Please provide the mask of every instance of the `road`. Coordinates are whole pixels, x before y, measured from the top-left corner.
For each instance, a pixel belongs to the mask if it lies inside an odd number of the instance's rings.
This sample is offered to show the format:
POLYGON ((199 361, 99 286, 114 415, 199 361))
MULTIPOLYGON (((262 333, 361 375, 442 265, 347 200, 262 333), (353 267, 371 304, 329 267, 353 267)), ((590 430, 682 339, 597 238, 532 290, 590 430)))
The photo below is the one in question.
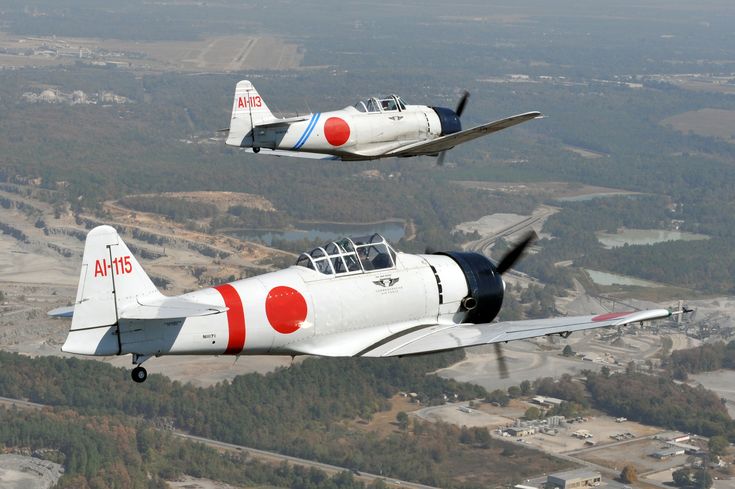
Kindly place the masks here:
MULTIPOLYGON (((174 435, 185 439, 202 443, 213 448, 229 450, 247 454, 253 458, 265 462, 273 463, 286 461, 292 464, 321 470, 331 475, 347 471, 350 472, 353 470, 347 468, 300 458, 281 454, 275 452, 257 449, 218 441, 200 437, 176 431, 174 435)), ((439 489, 434 486, 430 486, 412 482, 397 479, 361 471, 359 471, 359 475, 353 473, 355 478, 367 483, 371 483, 376 480, 383 480, 390 487, 405 487, 415 489, 439 489)))
POLYGON ((532 228, 533 225, 555 213, 559 209, 552 207, 542 206, 537 209, 534 214, 527 218, 503 229, 492 235, 467 244, 467 251, 475 251, 483 254, 489 256, 490 250, 498 239, 510 236, 532 228))

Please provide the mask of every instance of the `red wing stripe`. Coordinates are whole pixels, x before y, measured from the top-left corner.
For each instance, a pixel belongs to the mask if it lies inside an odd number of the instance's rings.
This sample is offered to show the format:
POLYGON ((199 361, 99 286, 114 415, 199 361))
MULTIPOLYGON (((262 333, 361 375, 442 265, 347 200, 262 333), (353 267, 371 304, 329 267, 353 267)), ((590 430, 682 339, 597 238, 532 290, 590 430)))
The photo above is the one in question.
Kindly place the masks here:
POLYGON ((245 343, 246 333, 246 329, 243 305, 242 301, 236 289, 231 284, 224 284, 213 288, 220 293, 228 309, 227 313, 228 329, 229 331, 227 348, 224 354, 233 355, 239 354, 243 349, 245 343))

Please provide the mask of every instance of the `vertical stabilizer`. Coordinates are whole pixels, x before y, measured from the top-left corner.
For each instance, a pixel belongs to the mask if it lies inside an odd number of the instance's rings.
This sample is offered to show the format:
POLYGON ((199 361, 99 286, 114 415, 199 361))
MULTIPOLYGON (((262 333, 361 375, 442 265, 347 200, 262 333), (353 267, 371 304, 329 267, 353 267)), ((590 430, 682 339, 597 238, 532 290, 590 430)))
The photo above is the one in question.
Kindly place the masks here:
POLYGON ((275 120, 275 118, 251 82, 247 80, 243 80, 237 83, 234 97, 231 118, 229 134, 225 144, 233 146, 242 146, 249 147, 253 145, 253 128, 262 122, 275 120))
POLYGON ((85 244, 79 283, 72 320, 71 331, 94 328, 104 326, 116 325, 122 309, 137 303, 140 299, 162 296, 120 237, 115 229, 109 226, 99 226, 89 231, 85 244))

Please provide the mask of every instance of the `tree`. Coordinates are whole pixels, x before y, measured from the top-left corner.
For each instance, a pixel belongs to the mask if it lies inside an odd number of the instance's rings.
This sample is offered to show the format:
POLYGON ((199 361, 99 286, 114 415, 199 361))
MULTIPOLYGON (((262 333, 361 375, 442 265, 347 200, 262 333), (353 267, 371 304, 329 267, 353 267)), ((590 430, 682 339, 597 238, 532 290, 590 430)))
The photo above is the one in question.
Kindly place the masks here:
POLYGON ((535 420, 540 418, 541 416, 541 412, 537 407, 533 406, 532 406, 528 408, 524 414, 524 418, 528 420, 535 420))
POLYGON ((531 381, 525 380, 521 382, 520 387, 521 393, 524 395, 529 395, 532 391, 531 381))
POLYGON ((708 489, 712 487, 713 481, 712 477, 706 469, 702 468, 694 471, 693 478, 693 484, 695 488, 702 489, 708 489))
POLYGON ((686 487, 691 484, 690 473, 689 469, 685 468, 682 468, 677 470, 672 473, 672 477, 674 485, 678 487, 686 487))
POLYGON ((635 466, 631 465, 626 465, 623 469, 620 475, 621 481, 627 484, 633 483, 638 480, 637 470, 636 470, 635 466))
POLYGON ((607 366, 602 366, 600 372, 604 378, 609 378, 611 373, 609 367, 607 366))
POLYGON ((729 443, 726 437, 719 435, 710 438, 708 445, 710 454, 720 456, 724 454, 726 450, 729 445, 729 443))
POLYGON ((403 411, 399 411, 396 416, 396 420, 399 426, 399 428, 403 431, 407 431, 409 419, 407 413, 403 411))
POLYGON ((510 386, 507 391, 510 398, 513 399, 520 397, 522 394, 520 387, 516 386, 510 386))
POLYGON ((501 406, 506 406, 510 403, 510 399, 506 393, 500 389, 496 389, 487 395, 485 400, 489 403, 496 403, 501 406))
POLYGON ((563 349, 562 351, 562 355, 566 357, 574 356, 575 352, 573 350, 570 345, 566 345, 563 349))

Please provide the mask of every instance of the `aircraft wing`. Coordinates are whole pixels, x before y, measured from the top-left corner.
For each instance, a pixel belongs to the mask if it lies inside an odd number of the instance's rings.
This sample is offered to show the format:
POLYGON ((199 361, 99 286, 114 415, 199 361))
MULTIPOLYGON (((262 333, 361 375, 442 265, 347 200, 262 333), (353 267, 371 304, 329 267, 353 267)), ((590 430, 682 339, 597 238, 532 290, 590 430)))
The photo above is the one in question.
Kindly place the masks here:
POLYGON ((513 126, 534 119, 542 117, 540 112, 534 111, 512 116, 504 119, 488 123, 455 133, 430 140, 407 145, 386 153, 386 156, 409 156, 435 154, 452 148, 457 145, 513 126))
MULTIPOLYGON (((334 155, 319 153, 314 153, 297 151, 281 150, 274 150, 266 148, 261 148, 257 154, 266 156, 293 157, 309 159, 332 160, 338 160, 341 158, 334 155)), ((252 148, 240 148, 246 152, 255 153, 252 148)))
POLYGON ((671 311, 667 309, 654 309, 650 310, 595 315, 474 324, 408 324, 399 332, 387 327, 379 327, 361 330, 357 333, 348 331, 327 336, 315 337, 289 345, 295 353, 331 357, 348 357, 353 356, 382 357, 412 355, 530 338, 554 334, 563 334, 583 330, 623 325, 643 321, 666 318, 686 311, 671 311))

